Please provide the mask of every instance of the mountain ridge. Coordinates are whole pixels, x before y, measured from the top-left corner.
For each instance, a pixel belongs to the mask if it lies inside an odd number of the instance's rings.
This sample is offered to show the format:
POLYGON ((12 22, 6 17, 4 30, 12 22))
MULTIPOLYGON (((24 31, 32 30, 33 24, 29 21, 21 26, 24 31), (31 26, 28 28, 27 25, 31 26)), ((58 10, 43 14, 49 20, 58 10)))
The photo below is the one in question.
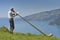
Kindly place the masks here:
POLYGON ((40 20, 38 21, 46 20, 50 20, 55 19, 59 17, 60 17, 60 9, 56 9, 48 11, 47 11, 36 13, 32 15, 27 16, 24 18, 27 18, 29 20, 40 20))

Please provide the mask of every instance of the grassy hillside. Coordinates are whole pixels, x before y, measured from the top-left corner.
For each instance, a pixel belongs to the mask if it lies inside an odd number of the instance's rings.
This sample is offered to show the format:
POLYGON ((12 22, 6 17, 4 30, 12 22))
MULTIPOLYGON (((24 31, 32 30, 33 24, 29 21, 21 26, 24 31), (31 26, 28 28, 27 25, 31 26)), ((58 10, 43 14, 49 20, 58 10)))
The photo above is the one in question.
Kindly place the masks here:
POLYGON ((0 30, 0 40, 60 40, 59 38, 52 37, 48 37, 41 35, 32 34, 28 33, 26 34, 20 33, 16 33, 10 34, 8 29, 5 27, 1 27, 0 30))

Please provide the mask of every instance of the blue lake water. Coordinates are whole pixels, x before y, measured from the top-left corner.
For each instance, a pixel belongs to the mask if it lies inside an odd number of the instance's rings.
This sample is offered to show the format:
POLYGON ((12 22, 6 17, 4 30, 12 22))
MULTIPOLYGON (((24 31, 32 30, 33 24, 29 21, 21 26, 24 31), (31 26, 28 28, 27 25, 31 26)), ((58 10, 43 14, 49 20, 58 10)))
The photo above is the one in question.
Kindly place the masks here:
MULTIPOLYGON (((55 25, 49 25, 49 22, 47 21, 30 21, 31 23, 41 30, 48 35, 48 34, 52 33, 55 37, 59 37, 60 39, 60 26, 55 26, 57 25, 53 26, 55 25)), ((14 19, 15 24, 15 28, 14 31, 16 32, 25 33, 38 34, 42 34, 40 33, 30 25, 24 21, 14 19)), ((9 28, 9 22, 7 18, 0 18, 0 26, 4 26, 3 25, 7 27, 9 30, 10 26, 9 28)))

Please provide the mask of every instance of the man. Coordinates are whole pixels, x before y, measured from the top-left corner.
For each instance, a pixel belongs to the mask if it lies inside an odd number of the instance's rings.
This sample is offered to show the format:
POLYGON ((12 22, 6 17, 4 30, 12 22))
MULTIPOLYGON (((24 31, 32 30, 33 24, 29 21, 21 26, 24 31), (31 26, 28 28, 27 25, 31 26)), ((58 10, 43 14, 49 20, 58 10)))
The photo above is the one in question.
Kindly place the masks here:
POLYGON ((10 33, 13 33, 14 27, 14 22, 13 18, 18 15, 14 10, 14 8, 12 8, 8 11, 8 15, 10 26, 10 33))

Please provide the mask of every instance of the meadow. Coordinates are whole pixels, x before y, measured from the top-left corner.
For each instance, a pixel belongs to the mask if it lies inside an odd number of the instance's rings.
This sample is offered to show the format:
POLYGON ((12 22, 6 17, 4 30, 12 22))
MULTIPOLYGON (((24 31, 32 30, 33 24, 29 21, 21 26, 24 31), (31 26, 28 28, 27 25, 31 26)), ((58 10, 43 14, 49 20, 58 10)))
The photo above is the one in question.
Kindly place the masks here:
POLYGON ((0 40, 60 40, 60 38, 53 37, 43 36, 42 34, 36 35, 38 34, 32 34, 28 33, 24 34, 25 33, 19 33, 15 32, 12 34, 10 34, 9 30, 5 27, 0 27, 0 40))

